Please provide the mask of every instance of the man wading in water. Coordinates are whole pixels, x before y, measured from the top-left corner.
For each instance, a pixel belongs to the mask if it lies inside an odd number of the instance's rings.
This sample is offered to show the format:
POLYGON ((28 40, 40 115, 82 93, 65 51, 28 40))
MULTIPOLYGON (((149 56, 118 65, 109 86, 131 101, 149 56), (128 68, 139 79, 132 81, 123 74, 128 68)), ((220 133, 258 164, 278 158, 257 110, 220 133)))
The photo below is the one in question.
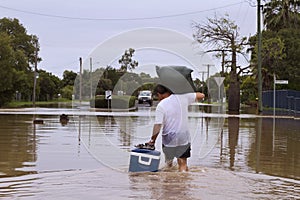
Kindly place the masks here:
POLYGON ((181 172, 188 171, 187 162, 187 158, 189 158, 191 154, 191 140, 190 133, 188 129, 188 106, 192 103, 201 100, 206 96, 202 93, 196 92, 197 93, 174 94, 167 88, 159 84, 154 90, 154 94, 156 94, 160 102, 157 106, 155 114, 155 121, 154 125, 151 140, 147 144, 150 146, 154 146, 157 137, 162 127, 162 139, 163 151, 165 155, 166 161, 168 167, 172 167, 174 157, 177 157, 178 169, 181 172))

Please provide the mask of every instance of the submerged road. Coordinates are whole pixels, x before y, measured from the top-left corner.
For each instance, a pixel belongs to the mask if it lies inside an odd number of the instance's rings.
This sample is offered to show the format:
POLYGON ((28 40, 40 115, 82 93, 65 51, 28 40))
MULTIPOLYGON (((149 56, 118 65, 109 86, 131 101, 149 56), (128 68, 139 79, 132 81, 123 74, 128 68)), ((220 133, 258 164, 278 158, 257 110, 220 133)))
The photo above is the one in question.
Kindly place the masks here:
MULTIPOLYGON (((140 107, 135 111, 123 111, 119 110, 115 111, 114 110, 110 111, 102 111, 104 110, 99 111, 96 109, 86 108, 88 107, 80 108, 42 108, 36 107, 38 108, 20 108, 4 109, 0 109, 0 114, 7 114, 30 115, 59 115, 63 114, 75 116, 117 116, 121 117, 130 116, 134 117, 137 116, 154 116, 155 112, 153 107, 140 107)), ((223 113, 214 112, 212 113, 207 113, 199 111, 189 111, 189 117, 200 117, 223 118, 233 117, 244 118, 274 118, 274 115, 267 115, 245 114, 234 115, 223 113)), ((292 116, 284 116, 276 115, 275 118, 289 118, 300 119, 300 118, 295 118, 292 116)))

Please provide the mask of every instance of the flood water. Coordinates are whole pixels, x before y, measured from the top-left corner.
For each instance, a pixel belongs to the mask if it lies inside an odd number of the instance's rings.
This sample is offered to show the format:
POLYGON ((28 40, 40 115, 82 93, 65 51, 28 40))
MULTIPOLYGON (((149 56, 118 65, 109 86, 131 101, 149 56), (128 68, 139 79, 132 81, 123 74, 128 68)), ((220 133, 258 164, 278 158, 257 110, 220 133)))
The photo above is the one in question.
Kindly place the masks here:
MULTIPOLYGON (((28 110, 1 112, 0 117, 0 199, 134 199, 300 199, 300 121, 292 118, 259 117, 252 115, 243 115, 231 117, 226 116, 210 115, 200 112, 191 113, 189 121, 192 137, 192 157, 188 160, 189 172, 185 173, 178 173, 176 168, 165 170, 163 154, 160 159, 160 172, 128 173, 130 151, 134 144, 141 143, 148 141, 151 134, 153 122, 153 109, 146 107, 131 113, 119 113, 115 114, 82 112, 78 114, 73 109, 50 109, 28 110), (63 113, 67 113, 69 117, 68 123, 60 123, 59 116, 63 113), (43 120, 43 124, 33 124, 33 119, 43 120)), ((161 151, 160 137, 156 145, 157 150, 161 151)))

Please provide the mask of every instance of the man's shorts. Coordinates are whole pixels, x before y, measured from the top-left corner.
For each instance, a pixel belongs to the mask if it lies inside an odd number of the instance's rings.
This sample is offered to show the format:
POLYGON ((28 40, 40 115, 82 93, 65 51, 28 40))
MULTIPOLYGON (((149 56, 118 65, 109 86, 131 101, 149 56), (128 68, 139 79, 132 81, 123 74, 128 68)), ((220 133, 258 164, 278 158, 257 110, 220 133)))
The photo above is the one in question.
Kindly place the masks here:
POLYGON ((163 147, 162 148, 165 155, 166 160, 173 160, 175 156, 175 158, 189 158, 191 155, 191 145, 189 142, 189 144, 181 146, 172 147, 168 147, 163 145, 163 147))

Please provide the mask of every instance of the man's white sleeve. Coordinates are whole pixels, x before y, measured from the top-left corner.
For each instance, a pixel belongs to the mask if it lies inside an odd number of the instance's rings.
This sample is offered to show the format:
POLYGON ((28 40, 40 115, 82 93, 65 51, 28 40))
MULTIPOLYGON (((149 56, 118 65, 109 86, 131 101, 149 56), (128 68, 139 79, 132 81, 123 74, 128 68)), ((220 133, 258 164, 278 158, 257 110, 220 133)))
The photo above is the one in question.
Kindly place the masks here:
POLYGON ((153 124, 163 124, 163 120, 164 116, 163 111, 161 107, 157 107, 155 114, 155 123, 153 124))

